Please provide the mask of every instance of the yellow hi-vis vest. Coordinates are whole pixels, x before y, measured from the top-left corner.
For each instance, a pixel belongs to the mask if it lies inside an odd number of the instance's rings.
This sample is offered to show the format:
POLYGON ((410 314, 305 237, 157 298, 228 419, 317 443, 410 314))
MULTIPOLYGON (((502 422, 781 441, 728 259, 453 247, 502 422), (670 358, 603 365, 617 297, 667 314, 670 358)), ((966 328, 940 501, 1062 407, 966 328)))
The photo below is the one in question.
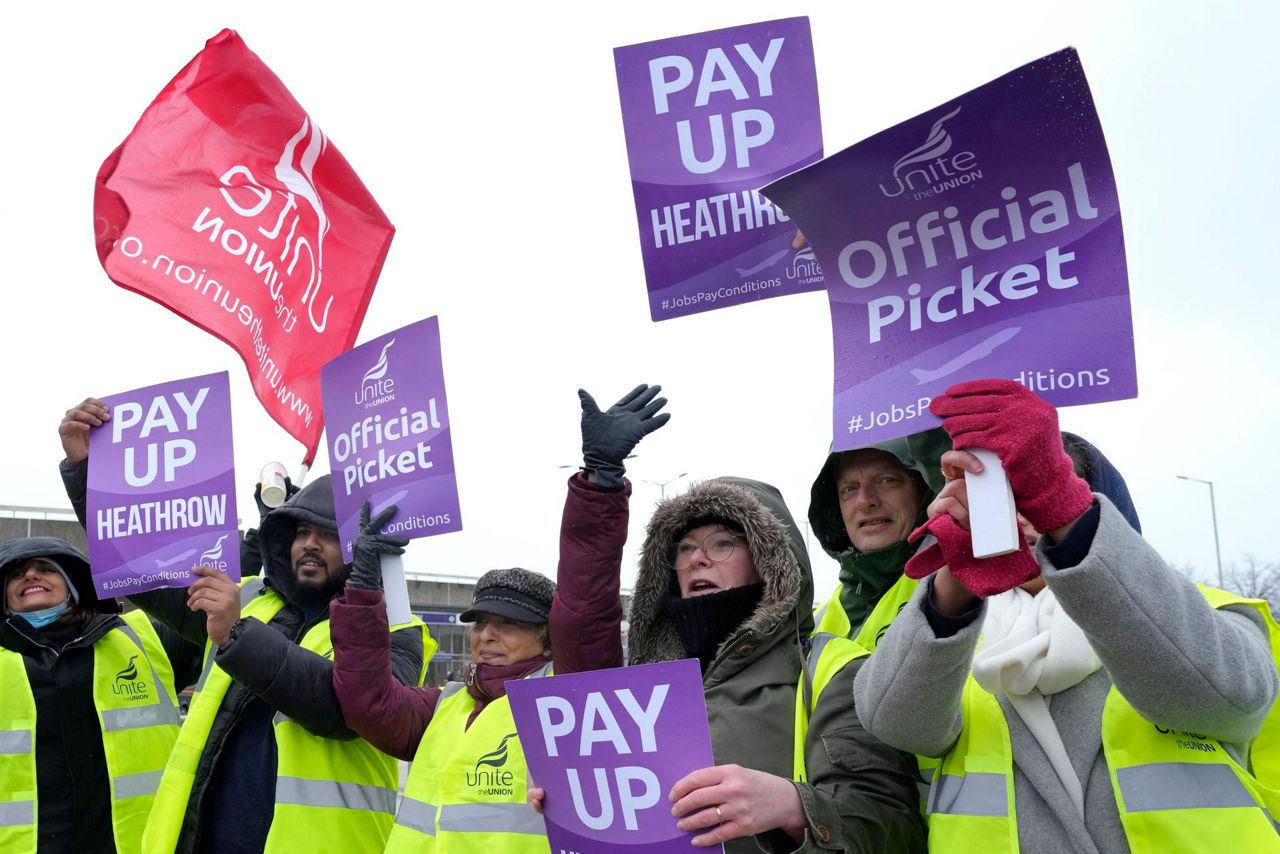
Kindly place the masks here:
MULTIPOLYGON (((527 802, 528 770, 506 695, 487 704, 468 729, 466 723, 476 704, 461 681, 447 683, 411 765, 405 791, 386 852, 435 852, 439 854, 545 854, 548 849, 544 820, 527 802)), ((525 678, 549 676, 552 668, 549 663, 525 678)))
MULTIPOLYGON (((122 854, 140 851, 142 834, 165 763, 176 738, 179 721, 171 665, 155 631, 144 613, 132 612, 123 616, 124 624, 111 629, 94 643, 93 698, 98 715, 111 791, 111 819, 115 849, 122 854)), ((37 851, 37 816, 36 705, 21 653, 0 648, 0 851, 24 854, 37 851)))
MULTIPOLYGON (((854 640, 857 645, 869 652, 873 652, 889 626, 905 606, 919 585, 919 581, 903 575, 882 597, 859 629, 854 640)), ((831 597, 815 614, 814 637, 823 632, 842 637, 851 637, 853 628, 841 601, 842 583, 836 589, 831 597)), ((916 780, 920 795, 921 810, 925 809, 930 781, 939 760, 929 757, 917 756, 920 777, 916 780)))
MULTIPOLYGON (((265 852, 322 851, 381 851, 390 832, 399 781, 397 762, 362 739, 340 740, 316 736, 278 710, 272 721, 278 756, 274 811, 265 846, 265 852)), ((208 641, 204 669, 157 794, 155 805, 143 839, 143 850, 152 854, 172 854, 178 843, 194 780, 209 734, 233 679, 214 662, 215 647, 208 641)), ((284 600, 272 589, 258 596, 264 585, 261 578, 248 578, 241 585, 241 614, 268 623, 285 606, 284 600)), ((327 618, 309 629, 299 644, 304 649, 330 659, 333 655, 327 618)), ((423 668, 419 676, 419 685, 436 646, 420 619, 414 617, 408 622, 390 627, 392 631, 414 625, 422 630, 424 645, 423 668)))
POLYGON ((809 719, 816 708, 822 692, 830 681, 841 669, 852 661, 870 655, 869 651, 845 637, 825 632, 812 635, 811 645, 798 686, 794 727, 793 760, 793 780, 800 782, 807 780, 805 756, 809 719))
MULTIPOLYGON (((1231 757, 1217 740, 1200 734, 1167 730, 1144 719, 1112 685, 1104 704, 1102 715, 1102 745, 1120 817, 1131 850, 1140 854, 1204 849, 1237 852, 1280 851, 1280 837, 1271 816, 1280 804, 1280 794, 1262 784, 1231 757)), ((929 797, 929 846, 932 851, 981 851, 985 854, 1012 854, 1019 851, 1011 744, 1008 726, 999 702, 970 676, 962 696, 963 727, 956 743, 943 759, 929 797)), ((1263 614, 1274 639, 1276 629, 1264 602, 1201 587, 1212 605, 1250 605, 1263 614)))
POLYGON ((814 615, 815 627, 812 634, 826 633, 851 639, 868 652, 873 652, 884 633, 914 593, 919 582, 903 575, 883 595, 855 634, 848 616, 841 602, 842 584, 838 585, 830 598, 814 615))
MULTIPOLYGON (((544 854, 547 849, 544 820, 525 802, 529 774, 506 696, 489 703, 468 729, 465 724, 475 705, 462 682, 448 683, 416 754, 386 852, 393 854, 400 852, 434 852, 438 854, 525 854, 544 854)), ((805 780, 804 750, 810 716, 824 687, 844 665, 869 653, 846 639, 827 634, 815 638, 797 689, 793 776, 798 781, 805 780)), ((527 678, 551 675, 549 664, 527 678)))

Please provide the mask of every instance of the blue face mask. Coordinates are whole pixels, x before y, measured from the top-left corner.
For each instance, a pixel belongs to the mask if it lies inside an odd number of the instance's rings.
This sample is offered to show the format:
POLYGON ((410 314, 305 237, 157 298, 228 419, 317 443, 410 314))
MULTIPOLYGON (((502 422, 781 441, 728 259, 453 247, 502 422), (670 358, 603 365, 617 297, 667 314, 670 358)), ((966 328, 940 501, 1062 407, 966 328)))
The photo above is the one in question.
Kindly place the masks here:
POLYGON ((28 612, 20 612, 15 615, 27 620, 35 628, 41 628, 53 622, 67 610, 70 604, 69 600, 45 609, 28 612))

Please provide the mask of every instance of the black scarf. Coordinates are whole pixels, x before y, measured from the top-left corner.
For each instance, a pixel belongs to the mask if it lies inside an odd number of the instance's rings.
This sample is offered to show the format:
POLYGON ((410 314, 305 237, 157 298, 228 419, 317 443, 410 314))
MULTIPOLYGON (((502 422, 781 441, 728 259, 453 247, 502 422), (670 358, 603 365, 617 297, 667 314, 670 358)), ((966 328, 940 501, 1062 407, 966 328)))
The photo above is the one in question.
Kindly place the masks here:
POLYGON ((703 673, 712 661, 720 645, 753 614, 761 600, 765 587, 763 581, 701 596, 683 598, 676 594, 668 594, 664 600, 664 610, 682 641, 688 654, 699 659, 703 673))

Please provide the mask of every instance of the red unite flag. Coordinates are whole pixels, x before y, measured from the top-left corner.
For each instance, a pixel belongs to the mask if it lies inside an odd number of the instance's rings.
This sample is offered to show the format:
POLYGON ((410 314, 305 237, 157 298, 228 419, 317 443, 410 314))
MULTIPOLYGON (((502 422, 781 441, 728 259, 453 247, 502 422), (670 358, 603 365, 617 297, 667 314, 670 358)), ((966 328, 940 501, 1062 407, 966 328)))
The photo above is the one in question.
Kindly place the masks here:
POLYGON ((122 144, 104 161, 96 180, 94 207, 97 253, 108 276, 120 286, 153 299, 232 346, 243 358, 258 398, 273 418, 307 447, 306 464, 314 457, 323 429, 319 372, 325 363, 353 346, 395 230, 357 175, 275 75, 232 30, 224 29, 159 93, 122 144))

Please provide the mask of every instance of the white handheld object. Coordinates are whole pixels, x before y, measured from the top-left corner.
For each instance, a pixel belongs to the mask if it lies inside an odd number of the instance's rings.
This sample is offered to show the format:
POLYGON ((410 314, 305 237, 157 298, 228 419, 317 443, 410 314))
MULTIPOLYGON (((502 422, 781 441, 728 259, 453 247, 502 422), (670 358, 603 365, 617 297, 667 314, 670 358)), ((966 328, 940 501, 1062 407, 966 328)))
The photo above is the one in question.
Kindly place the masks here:
POLYGON ((270 462, 263 466, 260 475, 260 497, 263 504, 270 508, 275 508, 283 504, 287 497, 285 480, 287 476, 287 470, 283 464, 278 462, 270 462))
POLYGON ((407 584, 402 556, 385 554, 380 557, 384 593, 389 623, 395 625, 407 622, 411 619, 411 614, 407 584))
POLYGON ((987 450, 970 448, 966 449, 982 462, 984 469, 980 474, 965 473, 974 557, 981 559, 1012 553, 1019 549, 1021 533, 1018 527, 1013 496, 1007 477, 997 455, 987 450))

